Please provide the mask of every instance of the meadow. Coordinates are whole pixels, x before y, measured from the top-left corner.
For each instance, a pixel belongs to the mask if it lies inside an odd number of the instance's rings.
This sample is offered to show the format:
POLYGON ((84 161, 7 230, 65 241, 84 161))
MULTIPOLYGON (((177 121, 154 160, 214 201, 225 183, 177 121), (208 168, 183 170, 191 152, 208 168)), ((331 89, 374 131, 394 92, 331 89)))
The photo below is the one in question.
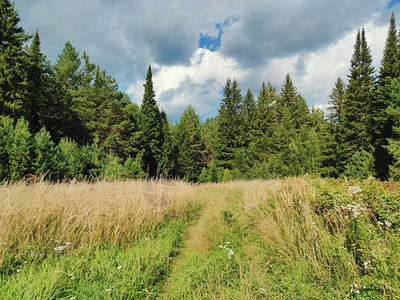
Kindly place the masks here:
POLYGON ((380 182, 372 178, 361 182, 304 176, 277 180, 232 181, 227 183, 194 185, 182 182, 154 182, 150 187, 146 182, 136 181, 48 183, 44 182, 3 184, 0 188, 0 299, 274 299, 395 299, 400 297, 399 275, 400 261, 400 184, 392 182, 380 182))

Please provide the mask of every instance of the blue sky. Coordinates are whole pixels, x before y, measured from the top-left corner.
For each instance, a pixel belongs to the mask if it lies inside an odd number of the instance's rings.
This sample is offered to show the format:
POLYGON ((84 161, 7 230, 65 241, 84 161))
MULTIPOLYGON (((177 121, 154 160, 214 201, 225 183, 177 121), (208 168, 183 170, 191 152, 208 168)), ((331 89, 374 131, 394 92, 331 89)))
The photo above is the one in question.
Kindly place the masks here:
POLYGON ((85 50, 92 60, 117 79, 120 89, 128 93, 134 102, 140 103, 143 91, 143 84, 148 63, 153 65, 153 79, 158 102, 173 120, 177 120, 187 105, 192 104, 202 118, 215 115, 219 106, 220 92, 227 78, 236 78, 243 92, 250 88, 256 96, 262 83, 269 81, 279 89, 286 73, 290 73, 298 89, 310 106, 325 108, 331 88, 339 75, 346 81, 356 30, 365 25, 375 67, 379 67, 391 11, 399 18, 400 0, 339 0, 335 1, 317 0, 251 0, 247 1, 231 0, 191 0, 149 0, 145 1, 131 0, 110 1, 106 0, 51 0, 17 0, 15 5, 20 14, 22 25, 27 32, 34 33, 38 28, 41 38, 43 51, 51 62, 55 62, 66 41, 70 41, 81 54, 85 50))

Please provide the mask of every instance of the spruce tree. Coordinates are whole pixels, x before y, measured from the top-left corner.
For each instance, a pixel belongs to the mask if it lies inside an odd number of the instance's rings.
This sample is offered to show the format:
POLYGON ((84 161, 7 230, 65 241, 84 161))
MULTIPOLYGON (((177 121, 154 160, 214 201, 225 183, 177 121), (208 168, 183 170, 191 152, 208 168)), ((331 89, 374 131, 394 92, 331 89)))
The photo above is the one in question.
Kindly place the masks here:
POLYGON ((202 154, 205 146, 202 144, 200 122, 199 117, 193 107, 190 104, 184 111, 180 120, 176 127, 176 138, 178 153, 178 171, 181 178, 191 182, 196 182, 200 174, 202 167, 202 154))
POLYGON ((218 128, 215 145, 215 155, 218 166, 223 168, 232 169, 236 149, 241 148, 244 144, 242 132, 243 128, 243 116, 241 112, 243 103, 243 100, 236 80, 232 81, 228 79, 224 88, 224 96, 221 100, 220 107, 217 118, 218 128))
POLYGON ((257 135, 256 130, 257 132, 257 105, 255 101, 254 97, 250 89, 248 89, 242 105, 243 123, 243 132, 242 130, 243 137, 244 147, 248 147, 249 144, 253 141, 257 135))
POLYGON ((278 117, 280 121, 282 114, 283 108, 288 108, 289 116, 293 121, 297 130, 298 130, 306 123, 308 114, 309 112, 308 107, 305 100, 297 91, 289 74, 287 74, 284 81, 282 88, 281 95, 278 99, 277 104, 278 117))
POLYGON ((372 124, 373 130, 372 141, 375 148, 375 164, 377 175, 381 178, 387 178, 389 174, 389 166, 392 162, 391 156, 386 149, 387 140, 394 137, 392 130, 393 124, 392 120, 387 113, 387 108, 389 107, 393 100, 391 96, 390 84, 392 80, 400 75, 400 61, 398 45, 398 41, 395 18, 393 12, 392 14, 384 51, 378 80, 378 84, 372 103, 372 124))
POLYGON ((49 106, 53 104, 48 100, 49 86, 49 66, 46 62, 45 58, 40 49, 40 40, 38 31, 37 31, 30 46, 27 57, 27 74, 26 117, 29 123, 31 131, 34 133, 39 131, 41 126, 44 125, 44 119, 45 111, 49 109, 49 106))
POLYGON ((149 177, 153 177, 156 176, 159 169, 159 164, 162 158, 163 152, 162 154, 164 140, 163 133, 163 125, 162 116, 157 105, 155 98, 155 93, 153 87, 151 66, 149 65, 146 78, 146 81, 144 85, 144 93, 141 107, 142 123, 142 145, 143 149, 142 158, 143 169, 147 172, 149 177))
POLYGON ((344 171, 344 167, 355 152, 362 149, 368 152, 372 153, 371 136, 371 106, 374 86, 373 81, 374 68, 372 66, 372 58, 366 40, 364 27, 361 32, 358 31, 354 48, 354 52, 351 61, 350 73, 343 106, 343 121, 340 127, 340 132, 339 137, 340 141, 339 164, 339 171, 344 171))
POLYGON ((23 49, 23 44, 30 38, 19 25, 20 19, 17 12, 14 8, 14 5, 8 0, 2 0, 0 3, 0 118, 8 117, 15 120, 23 116, 26 111, 26 103, 24 102, 26 94, 26 79, 25 75, 26 55, 23 49))
POLYGON ((276 124, 277 118, 276 106, 278 99, 278 94, 275 87, 273 87, 269 81, 266 85, 263 81, 261 90, 259 92, 257 99, 257 107, 258 111, 257 120, 258 136, 260 137, 265 135, 268 137, 272 136, 273 129, 276 124))
POLYGON ((342 113, 345 94, 346 87, 342 79, 339 77, 335 83, 335 85, 329 97, 330 98, 329 102, 330 106, 329 105, 328 110, 330 113, 328 117, 329 121, 335 126, 336 126, 342 122, 342 113))

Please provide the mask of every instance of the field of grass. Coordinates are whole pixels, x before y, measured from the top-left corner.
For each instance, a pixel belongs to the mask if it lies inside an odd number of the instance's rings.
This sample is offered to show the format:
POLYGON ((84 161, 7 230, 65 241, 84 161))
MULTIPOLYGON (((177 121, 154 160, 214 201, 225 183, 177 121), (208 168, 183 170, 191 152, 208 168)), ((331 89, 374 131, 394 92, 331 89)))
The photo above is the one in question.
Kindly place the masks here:
POLYGON ((151 189, 143 182, 112 182, 51 184, 42 182, 27 185, 23 183, 5 184, 0 187, 0 299, 334 299, 395 299, 400 297, 400 185, 392 182, 379 182, 372 179, 361 182, 304 177, 279 180, 231 182, 222 184, 191 185, 182 182, 160 183, 151 189))

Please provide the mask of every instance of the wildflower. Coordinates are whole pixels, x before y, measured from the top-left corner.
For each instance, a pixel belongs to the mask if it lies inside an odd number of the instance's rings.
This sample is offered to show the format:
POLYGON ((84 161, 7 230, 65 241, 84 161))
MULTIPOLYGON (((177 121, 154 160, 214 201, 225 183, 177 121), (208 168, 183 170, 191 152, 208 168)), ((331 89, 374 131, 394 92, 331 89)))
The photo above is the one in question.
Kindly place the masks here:
POLYGON ((363 266, 366 271, 368 269, 368 265, 372 262, 371 261, 367 261, 363 263, 363 266))
POLYGON ((351 186, 348 188, 349 196, 354 196, 362 192, 362 189, 360 187, 356 186, 351 186))
POLYGON ((73 297, 69 298, 69 300, 75 300, 76 298, 77 297, 73 297))
POLYGON ((380 226, 383 226, 383 223, 380 221, 379 221, 376 223, 380 226))
POLYGON ((265 292, 266 294, 266 289, 264 288, 260 288, 259 291, 264 294, 265 292))
POLYGON ((108 292, 112 291, 112 289, 110 288, 105 290, 108 292))
POLYGON ((22 271, 20 269, 16 269, 16 272, 19 273, 22 271))
POLYGON ((342 209, 346 212, 350 213, 354 218, 358 218, 361 215, 363 214, 361 213, 367 210, 359 204, 353 205, 355 204, 349 204, 345 207, 342 207, 342 209))
POLYGON ((389 228, 393 225, 387 220, 386 222, 385 220, 385 225, 389 228))
POLYGON ((67 247, 65 246, 60 246, 56 247, 52 250, 57 251, 61 251, 65 249, 67 247))
POLYGON ((121 267, 123 266, 118 266, 117 268, 118 270, 123 268, 121 267))
POLYGON ((71 245, 71 242, 67 241, 69 242, 66 242, 65 246, 71 245))
POLYGON ((7 243, 3 242, 2 244, 3 246, 7 245, 7 243))
POLYGON ((233 250, 227 247, 229 244, 230 246, 230 242, 228 241, 227 243, 226 241, 224 245, 219 245, 219 248, 222 249, 226 250, 228 255, 228 258, 231 259, 234 254, 233 250))

